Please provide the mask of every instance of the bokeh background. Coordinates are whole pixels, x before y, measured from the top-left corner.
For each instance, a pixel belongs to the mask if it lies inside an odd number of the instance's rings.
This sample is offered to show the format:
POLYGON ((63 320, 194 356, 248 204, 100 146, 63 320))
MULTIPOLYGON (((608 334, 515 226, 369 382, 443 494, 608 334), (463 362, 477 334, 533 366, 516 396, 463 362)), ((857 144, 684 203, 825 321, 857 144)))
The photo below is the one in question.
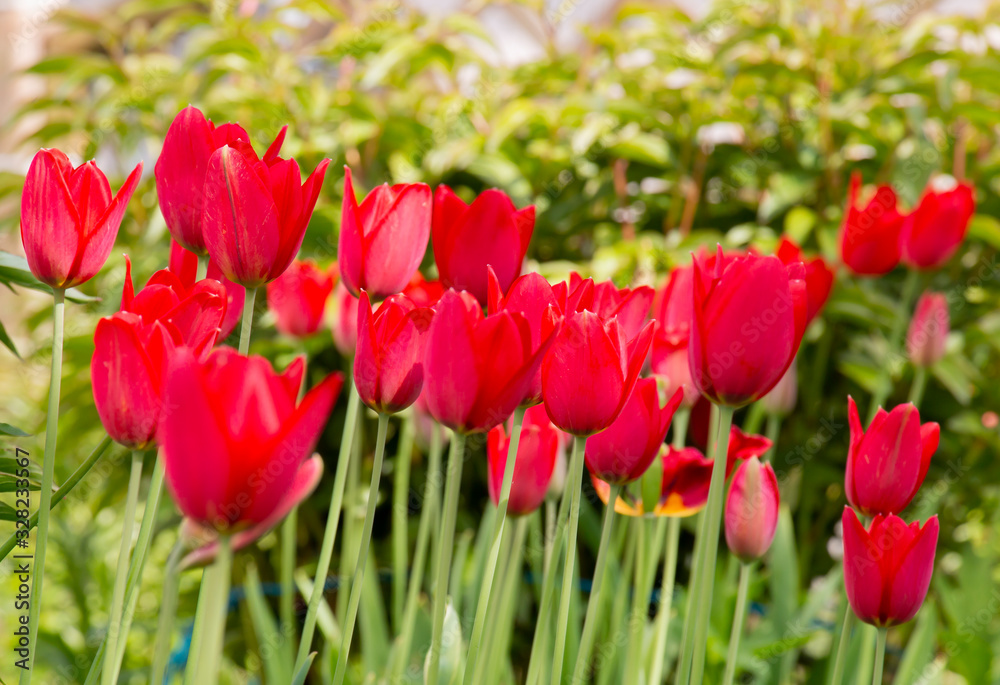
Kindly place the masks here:
MULTIPOLYGON (((24 0, 0 3, 0 246, 0 282, 17 284, 24 271, 18 229, 19 192, 28 162, 38 147, 61 147, 77 163, 95 157, 115 188, 140 158, 146 169, 106 269, 80 289, 95 299, 69 306, 57 483, 79 465, 103 434, 90 394, 89 365, 95 320, 117 309, 128 252, 138 283, 167 263, 169 236, 157 206, 152 171, 165 131, 179 108, 194 103, 215 121, 239 121, 259 146, 290 124, 285 150, 310 169, 324 156, 334 160, 301 253, 326 265, 335 259, 344 163, 352 167, 359 192, 384 182, 446 183, 466 196, 495 185, 539 212, 528 265, 556 279, 571 269, 624 284, 657 284, 699 245, 772 247, 783 233, 834 263, 849 174, 895 187, 905 206, 912 206, 928 181, 943 175, 969 179, 977 187, 977 213, 960 254, 921 283, 948 294, 953 327, 946 358, 933 369, 921 417, 942 423, 942 443, 909 519, 942 516, 942 536, 929 604, 887 657, 897 683, 1000 683, 1000 431, 1000 261, 1000 3, 907 1, 873 4, 833 0, 706 2, 362 0, 146 0, 87 2, 24 0)), ((743 659, 759 683, 822 683, 836 609, 833 579, 847 446, 846 395, 864 405, 886 367, 894 377, 890 404, 904 402, 913 370, 887 346, 902 283, 899 271, 879 280, 857 280, 842 272, 823 316, 811 327, 799 356, 800 404, 778 434, 775 462, 796 532, 760 577, 743 659)), ((55 516, 39 655, 43 683, 82 682, 106 621, 127 473, 125 454, 115 447, 55 516)), ((15 445, 41 455, 51 333, 48 296, 17 285, 0 291, 0 420, 33 435, 0 438, 0 482, 15 445)), ((175 539, 179 516, 168 501, 163 506, 122 681, 143 683, 159 603, 160 569, 175 539)), ((460 520, 470 571, 457 582, 475 592, 476 529, 487 504, 484 460, 473 454, 466 469, 460 520)), ((238 607, 244 631, 231 624, 225 682, 261 682, 251 619, 238 607)), ((326 479, 301 512, 299 560, 308 567, 316 555, 332 479, 326 479)), ((273 331, 261 297, 253 348, 284 366, 302 347, 273 331)), ((384 619, 373 609, 362 613, 360 648, 365 662, 383 659, 389 642, 384 619)), ((713 643, 724 651, 735 587, 733 565, 720 580, 713 643)), ((313 378, 345 364, 325 332, 306 342, 313 378)), ((535 599, 524 593, 511 660, 527 658, 535 599)), ((9 638, 9 560, 0 565, 0 646, 9 638)), ((600 509, 589 501, 581 525, 584 548, 596 549, 600 509)), ((274 577, 275 538, 272 534, 253 551, 265 581, 274 577)), ((337 408, 320 449, 332 467, 343 407, 337 408)), ((376 518, 374 555, 387 558, 388 505, 376 518)), ((197 575, 182 579, 180 617, 193 615, 197 575)), ((0 495, 0 534, 13 530, 6 501, 0 495)), ((736 419, 763 432, 762 415, 743 411, 736 419)), ((421 493, 425 471, 418 453, 412 488, 421 493)), ((7 657, 1 657, 0 677, 11 680, 7 657)), ((423 272, 434 276, 430 253, 423 272)), ((321 655, 322 673, 334 655, 321 655)))

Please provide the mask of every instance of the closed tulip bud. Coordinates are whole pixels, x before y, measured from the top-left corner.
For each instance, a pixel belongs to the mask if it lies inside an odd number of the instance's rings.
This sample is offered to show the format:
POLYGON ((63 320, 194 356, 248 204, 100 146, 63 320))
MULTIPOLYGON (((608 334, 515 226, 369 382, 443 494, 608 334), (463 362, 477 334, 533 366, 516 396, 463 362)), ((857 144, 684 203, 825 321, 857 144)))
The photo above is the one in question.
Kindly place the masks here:
MULTIPOLYGON (((707 505, 713 462, 694 447, 677 449, 669 445, 661 445, 659 450, 660 468, 659 496, 652 510, 648 509, 642 497, 638 497, 629 489, 622 489, 615 506, 616 513, 632 516, 642 516, 650 514, 657 516, 686 517, 696 513, 707 505)), ((592 475, 592 483, 600 499, 607 505, 610 492, 610 484, 592 475)))
POLYGON ((217 149, 237 140, 250 141, 249 135, 240 125, 227 123, 217 127, 197 108, 189 105, 176 115, 167 131, 162 148, 154 169, 159 206, 171 235, 184 248, 201 256, 208 255, 202 224, 205 205, 205 179, 210 158, 217 149))
POLYGON ((807 310, 806 321, 808 325, 820 312, 825 304, 831 292, 834 280, 834 272, 821 257, 806 259, 800 247, 794 242, 787 238, 782 238, 774 254, 786 265, 790 265, 800 262, 804 265, 807 297, 807 310))
POLYGON ((862 427, 855 402, 849 397, 848 402, 851 439, 846 468, 845 489, 848 502, 864 514, 869 516, 901 512, 912 500, 924 480, 932 457, 938 446, 940 429, 937 423, 929 422, 921 425, 918 409, 910 403, 897 406, 890 413, 880 408, 866 431, 862 427))
POLYGON ((861 176, 856 171, 851 178, 848 203, 845 214, 840 243, 841 257, 844 264, 856 275, 878 276, 888 273, 898 265, 901 256, 900 237, 905 217, 897 208, 897 197, 892 188, 884 185, 877 188, 875 194, 863 208, 858 206, 858 197, 861 186, 861 176))
POLYGON ((895 515, 876 515, 867 531, 851 508, 846 506, 842 518, 844 546, 844 581, 847 596, 852 609, 861 621, 882 628, 901 624, 912 620, 925 600, 932 577, 939 530, 938 518, 934 515, 921 527, 918 521, 908 525, 895 515))
MULTIPOLYGON (((520 434, 507 513, 511 516, 521 516, 529 514, 539 508, 547 495, 560 452, 564 451, 565 436, 551 423, 542 406, 533 406, 526 411, 520 434)), ((511 439, 506 426, 502 424, 491 429, 487 437, 488 479, 489 493, 494 504, 498 504, 509 447, 511 439)))
POLYGON ((631 395, 648 352, 652 336, 652 322, 648 323, 635 338, 629 341, 617 319, 607 321, 588 310, 568 315, 542 365, 542 389, 546 410, 556 426, 573 435, 585 436, 600 432, 615 422, 631 395))
POLYGON ((961 181, 950 190, 939 192, 931 188, 927 189, 918 205, 906 219, 903 225, 900 238, 903 261, 912 268, 925 270, 938 268, 954 255, 964 239, 975 210, 974 191, 972 185, 961 181))
POLYGON ((354 381, 361 399, 366 405, 378 412, 388 414, 399 412, 415 402, 422 391, 424 379, 423 361, 428 331, 434 312, 428 308, 418 308, 404 295, 393 295, 382 303, 373 315, 367 292, 362 292, 358 318, 358 339, 354 363, 354 381))
POLYGON ((287 335, 302 338, 309 336, 317 332, 322 322, 327 299, 333 289, 333 278, 329 273, 321 269, 313 261, 293 261, 280 277, 267 285, 267 307, 274 313, 276 329, 287 335))
POLYGON ((226 309, 224 287, 215 280, 205 279, 187 289, 172 272, 164 270, 156 273, 138 294, 133 293, 130 262, 126 256, 127 269, 121 311, 98 321, 94 337, 95 348, 91 363, 92 389, 98 414, 109 435, 117 442, 132 449, 145 449, 154 442, 161 411, 164 374, 171 357, 178 346, 186 346, 203 358, 215 344, 226 309))
POLYGON ((486 304, 488 296, 487 266, 493 267, 502 291, 506 292, 520 273, 534 227, 536 210, 533 205, 518 211, 508 196, 500 190, 490 189, 480 193, 469 206, 447 186, 441 185, 435 190, 432 227, 434 256, 442 282, 445 286, 468 291, 482 304, 486 304))
POLYGON ((608 483, 621 485, 634 481, 644 473, 656 457, 665 438, 672 418, 683 396, 683 391, 679 389, 662 404, 657 381, 653 378, 645 378, 637 381, 629 399, 615 421, 606 429, 587 439, 585 453, 586 465, 593 475, 608 483))
MULTIPOLYGON (((227 279, 215 263, 208 259, 206 277, 220 282, 224 286, 227 300, 226 313, 221 326, 219 341, 226 339, 233 331, 241 318, 245 300, 245 288, 227 279)), ((169 260, 169 270, 178 276, 181 283, 189 289, 195 284, 198 265, 198 255, 184 248, 175 240, 171 240, 171 246, 169 260)))
POLYGON ((88 281, 101 269, 109 256, 129 201, 141 177, 142 163, 138 164, 128 177, 116 196, 112 197, 108 180, 93 160, 75 168, 65 154, 55 149, 42 149, 33 158, 26 177, 22 193, 20 226, 22 243, 31 273, 40 281, 56 289, 67 289, 88 281))
POLYGON ((357 323, 360 306, 360 300, 348 291, 341 281, 334 286, 331 313, 332 322, 331 330, 334 343, 341 355, 349 357, 355 353, 358 335, 357 323))
POLYGON ((403 290, 417 271, 425 253, 431 228, 431 211, 432 199, 430 187, 423 183, 390 185, 384 184, 374 189, 358 205, 354 191, 351 170, 345 166, 344 196, 338 248, 338 260, 342 281, 349 291, 357 297, 363 289, 376 299, 382 299, 403 290))
POLYGON ((797 363, 793 361, 781 379, 768 394, 761 398, 760 404, 768 414, 779 416, 787 416, 794 410, 797 402, 797 363))
POLYGON ((287 127, 282 129, 263 157, 259 158, 250 144, 242 139, 232 141, 215 151, 209 160, 205 178, 205 206, 203 215, 203 233, 208 253, 228 279, 249 288, 255 288, 274 280, 283 273, 298 252, 318 197, 329 161, 325 158, 303 184, 299 167, 294 159, 283 160, 278 155, 287 127))
POLYGON ((763 556, 769 548, 774 538, 777 526, 779 502, 780 498, 776 476, 770 464, 762 464, 757 457, 752 457, 743 463, 736 471, 727 497, 724 517, 726 542, 731 552, 744 562, 751 562, 763 556))
POLYGON ((304 371, 304 359, 297 359, 282 375, 275 372, 266 360, 258 356, 245 357, 225 346, 214 351, 201 362, 188 349, 178 349, 169 363, 164 392, 164 409, 161 416, 158 435, 167 484, 179 509, 185 516, 220 531, 272 521, 276 511, 287 510, 302 498, 301 487, 311 480, 302 477, 302 468, 310 468, 309 461, 343 381, 340 374, 332 374, 297 401, 304 371))
POLYGON ((914 365, 925 367, 932 366, 944 356, 947 337, 949 330, 949 318, 947 298, 943 293, 925 292, 918 301, 914 315, 910 323, 906 341, 909 358, 914 365))
POLYGON ((802 263, 785 266, 777 257, 750 254, 725 260, 720 247, 712 272, 704 270, 697 259, 694 264, 693 317, 689 357, 692 380, 701 393, 716 404, 740 407, 755 401, 771 390, 784 374, 797 352, 806 322, 807 295, 802 263))
POLYGON ((443 425, 464 433, 485 432, 507 419, 529 394, 532 381, 558 330, 556 322, 538 347, 533 346, 530 327, 523 314, 504 310, 484 318, 478 303, 469 293, 449 290, 442 297, 436 308, 430 330, 424 366, 427 409, 443 425))

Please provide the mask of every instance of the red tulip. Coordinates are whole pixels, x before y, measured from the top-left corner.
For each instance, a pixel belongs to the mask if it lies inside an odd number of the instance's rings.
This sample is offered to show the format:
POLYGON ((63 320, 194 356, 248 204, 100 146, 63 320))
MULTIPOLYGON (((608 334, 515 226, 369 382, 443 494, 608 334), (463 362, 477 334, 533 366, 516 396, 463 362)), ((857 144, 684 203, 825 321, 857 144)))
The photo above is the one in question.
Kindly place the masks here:
POLYGON ((465 433, 484 432, 506 420, 530 392, 532 380, 555 335, 553 331, 547 331, 545 339, 537 348, 532 345, 530 325, 522 314, 504 310, 484 318, 477 302, 469 293, 449 290, 442 296, 431 324, 424 366, 426 399, 429 412, 443 425, 465 433))
POLYGON ((367 293, 362 292, 358 320, 358 339, 354 364, 354 381, 362 401, 377 412, 389 414, 401 411, 415 402, 422 390, 424 379, 423 360, 428 331, 433 315, 432 309, 417 307, 404 295, 393 295, 383 302, 373 314, 367 293))
POLYGON ((534 227, 535 209, 533 205, 518 211, 505 192, 495 189, 484 190, 469 206, 447 186, 441 185, 435 191, 432 226, 434 255, 442 283, 446 286, 469 291, 484 306, 488 299, 487 266, 493 266, 502 291, 506 292, 520 273, 534 227))
POLYGON ((174 239, 186 249, 203 256, 208 254, 202 226, 205 203, 205 178, 211 156, 219 148, 237 140, 249 142, 249 135, 240 125, 228 123, 217 127, 197 108, 188 105, 175 116, 166 134, 161 152, 154 169, 159 206, 169 230, 174 239))
POLYGON ((577 272, 571 272, 569 280, 560 282, 552 286, 552 290, 561 311, 565 314, 586 310, 593 310, 595 285, 592 278, 583 279, 577 272))
POLYGON ((556 426, 573 435, 584 436, 599 432, 614 423, 630 396, 646 357, 652 337, 652 323, 647 323, 634 339, 627 341, 618 319, 605 320, 595 313, 584 311, 568 314, 542 366, 542 387, 545 407, 556 426))
POLYGON ((944 294, 927 291, 923 294, 918 301, 914 316, 910 323, 907 338, 907 348, 910 359, 917 366, 929 367, 944 357, 946 341, 949 330, 949 318, 947 298, 944 294))
POLYGON ((662 406, 659 388, 655 378, 644 378, 637 381, 631 395, 618 417, 611 426, 587 440, 585 451, 586 465, 592 474, 608 483, 622 485, 638 479, 647 469, 656 457, 665 438, 672 418, 683 396, 683 391, 678 389, 662 406))
POLYGON ((933 516, 921 527, 918 521, 908 525, 895 515, 876 515, 867 532, 850 506, 845 508, 842 518, 844 545, 844 579, 847 597, 854 612, 861 621, 880 627, 887 627, 908 622, 916 615, 926 597, 932 576, 939 529, 938 516, 933 516))
POLYGON ((910 503, 924 480, 932 457, 938 446, 940 429, 938 423, 930 422, 921 425, 918 409, 910 403, 897 406, 890 413, 880 408, 866 431, 862 427, 854 400, 849 396, 848 401, 851 440, 847 462, 845 488, 848 502, 866 515, 899 513, 910 503))
POLYGON ((877 188, 875 194, 864 208, 858 207, 858 197, 861 185, 861 175, 855 172, 851 178, 849 196, 841 236, 841 257, 844 264, 854 273, 860 275, 881 275, 889 272, 896 267, 900 259, 900 237, 905 217, 897 210, 897 197, 891 187, 883 185, 877 188))
POLYGON ((91 363, 92 387, 97 411, 109 435, 120 444, 133 449, 145 449, 154 442, 161 409, 164 374, 176 346, 187 345, 197 356, 204 357, 215 343, 226 308, 225 295, 222 285, 211 279, 202 280, 189 289, 170 271, 158 271, 137 295, 133 294, 130 262, 126 257, 127 271, 121 311, 98 322, 95 331, 95 348, 91 363))
POLYGON ((128 203, 141 177, 142 163, 138 164, 128 177, 116 196, 112 197, 108 180, 93 160, 74 168, 66 155, 56 149, 42 149, 33 158, 25 180, 21 200, 21 237, 29 268, 38 280, 56 289, 65 289, 76 286, 92 278, 106 262, 114 243, 128 203))
MULTIPOLYGON (((707 505, 713 461, 694 448, 688 447, 679 450, 664 444, 658 452, 662 467, 660 498, 652 511, 647 513, 642 497, 627 489, 622 489, 615 505, 616 513, 632 516, 642 516, 648 513, 657 516, 687 517, 696 513, 707 505)), ((600 499, 607 505, 610 494, 610 484, 592 475, 591 480, 600 499)))
POLYGON ((770 450, 773 444, 771 440, 761 435, 744 433, 738 426, 731 426, 727 459, 726 478, 728 479, 739 463, 746 460, 762 457, 770 450))
POLYGON ((915 269, 933 269, 940 266, 953 256, 964 239, 975 210, 974 187, 966 182, 960 182, 953 189, 943 192, 937 192, 928 188, 918 205, 903 223, 900 237, 902 258, 905 263, 915 269))
MULTIPOLYGON (((226 279, 216 264, 208 259, 206 277, 221 282, 225 288, 227 300, 226 314, 221 326, 221 331, 218 338, 220 342, 232 333, 241 318, 245 300, 245 288, 226 279)), ((178 276, 181 282, 185 287, 190 288, 195 284, 198 265, 198 255, 184 248, 175 240, 171 240, 171 246, 169 260, 169 270, 178 276)))
POLYGON ((593 302, 587 308, 605 319, 617 317, 625 334, 629 339, 633 338, 638 334, 645 322, 654 298, 655 293, 654 289, 648 286, 640 286, 634 289, 625 288, 619 289, 610 281, 605 281, 594 285, 593 302))
POLYGON ((350 292, 357 296, 364 289, 373 297, 380 299, 402 291, 418 269, 425 253, 431 228, 431 192, 429 186, 423 183, 390 185, 384 184, 371 191, 359 206, 355 196, 350 168, 345 166, 345 181, 342 217, 338 247, 338 259, 342 281, 350 292))
POLYGON ((333 278, 329 273, 321 269, 312 261, 296 261, 291 263, 284 273, 267 286, 267 307, 274 313, 278 330, 287 335, 301 338, 317 333, 322 322, 326 302, 333 288, 333 278))
POLYGON ((762 464, 757 457, 752 457, 741 465, 733 478, 726 501, 724 519, 727 545, 735 556, 745 562, 751 562, 763 556, 770 547, 776 532, 780 499, 776 475, 770 464, 762 464))
POLYGON ((713 273, 705 271, 697 259, 694 263, 693 316, 689 356, 692 380, 701 393, 715 403, 738 407, 751 403, 767 393, 780 379, 795 357, 806 323, 806 287, 801 262, 786 267, 777 257, 750 254, 724 261, 720 247, 713 273))
POLYGON ((202 363, 188 349, 180 348, 171 360, 164 390, 164 407, 158 431, 167 484, 180 510, 189 518, 222 531, 235 526, 265 522, 293 496, 302 468, 306 468, 342 383, 341 374, 331 374, 296 403, 304 371, 304 359, 298 358, 282 375, 275 372, 266 360, 258 356, 245 357, 225 346, 212 352, 202 363))
POLYGON ((692 315, 692 291, 694 271, 692 266, 673 269, 664 285, 655 294, 653 307, 655 321, 651 360, 652 373, 667 382, 669 389, 683 388, 684 393, 682 406, 689 409, 695 405, 700 395, 691 378, 689 355, 689 344, 692 315))
POLYGON ((353 356, 356 350, 358 335, 358 315, 360 307, 360 300, 348 292, 342 281, 337 283, 333 290, 332 319, 331 331, 334 342, 340 354, 346 357, 353 356))
MULTIPOLYGON (((507 513, 511 516, 527 515, 539 508, 545 499, 559 454, 564 448, 564 437, 549 419, 542 406, 533 406, 526 411, 519 440, 507 513)), ((502 424, 491 429, 487 437, 487 455, 489 468, 488 491, 494 504, 498 504, 510 440, 506 427, 502 424)))
POLYGON ((434 307, 446 290, 439 280, 426 280, 421 273, 417 271, 403 290, 402 293, 412 300, 415 305, 419 307, 434 307))
POLYGON ((283 160, 278 155, 287 127, 282 129, 261 160, 250 144, 243 140, 234 140, 214 152, 209 161, 205 178, 205 206, 203 216, 203 233, 208 252, 228 279, 249 288, 255 288, 274 280, 283 273, 297 253, 317 200, 329 160, 323 159, 303 185, 299 167, 294 159, 283 160))
POLYGON ((805 259, 801 248, 788 238, 782 238, 776 250, 776 256, 786 265, 790 265, 800 262, 804 264, 807 299, 807 324, 817 316, 827 301, 833 285, 834 277, 834 272, 820 256, 812 259, 805 259))

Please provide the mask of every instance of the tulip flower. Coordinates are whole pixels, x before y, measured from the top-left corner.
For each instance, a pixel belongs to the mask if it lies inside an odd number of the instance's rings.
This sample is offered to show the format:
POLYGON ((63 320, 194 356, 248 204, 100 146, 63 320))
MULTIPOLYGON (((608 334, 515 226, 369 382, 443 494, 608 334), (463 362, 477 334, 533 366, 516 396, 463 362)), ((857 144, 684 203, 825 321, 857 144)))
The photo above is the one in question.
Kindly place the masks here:
POLYGON ((292 262, 283 274, 267 285, 267 307, 274 313, 277 329, 286 335, 303 338, 313 334, 318 331, 322 321, 326 302, 333 288, 333 278, 329 273, 321 269, 312 261, 296 261, 292 262))
POLYGON ((292 488, 304 483, 299 474, 314 449, 343 381, 341 374, 331 374, 297 402, 304 371, 304 359, 297 359, 283 374, 277 374, 266 360, 258 356, 246 357, 227 347, 215 350, 202 362, 187 348, 178 349, 169 364, 164 391, 164 407, 157 432, 168 486, 183 515, 221 532, 270 521, 276 510, 285 508, 289 498, 302 494, 292 488))
POLYGON ((877 188, 875 194, 863 208, 858 206, 858 197, 861 186, 861 175, 855 172, 851 178, 848 203, 842 228, 840 248, 843 263, 855 274, 874 276, 886 274, 896 267, 901 257, 900 236, 906 218, 897 208, 897 197, 892 188, 884 185, 877 188))
POLYGON ((449 187, 442 185, 436 189, 434 198, 432 228, 434 255, 442 283, 446 286, 468 291, 481 303, 485 305, 488 297, 487 266, 492 266, 498 279, 501 290, 505 293, 520 273, 534 227, 536 210, 532 205, 518 211, 510 198, 500 190, 490 189, 480 193, 472 203, 467 206, 449 187))
MULTIPOLYGON (((643 499, 628 489, 622 489, 615 505, 616 513, 634 517, 649 514, 656 516, 688 517, 703 509, 707 502, 713 462, 693 446, 679 449, 669 445, 661 445, 658 452, 662 470, 659 499, 652 511, 646 511, 643 499)), ((591 479, 594 489, 603 503, 607 506, 610 493, 610 484, 591 473, 591 479)))
POLYGON ((914 617, 924 601, 932 578, 939 527, 937 516, 933 516, 921 527, 918 521, 908 525, 895 515, 876 515, 867 531, 851 507, 845 507, 842 517, 844 545, 844 579, 847 596, 854 613, 864 622, 882 628, 906 623, 914 617))
POLYGON ((790 265, 800 262, 804 264, 807 299, 807 324, 817 316, 825 304, 830 294, 834 279, 834 272, 821 257, 805 259, 801 248, 788 238, 782 238, 775 253, 784 265, 790 265))
POLYGON ((655 322, 651 358, 652 373, 665 381, 670 389, 682 388, 684 392, 682 406, 687 409, 693 408, 700 395, 691 378, 689 355, 689 343, 692 313, 692 288, 694 271, 692 267, 682 267, 672 271, 663 285, 655 294, 653 306, 655 322))
POLYGON ((903 222, 900 238, 902 259, 910 267, 923 270, 934 269, 942 265, 953 256, 964 239, 975 210, 974 187, 966 182, 960 182, 951 190, 939 192, 929 188, 923 196, 919 204, 903 222))
POLYGON ((614 423, 631 395, 651 343, 653 325, 648 322, 634 339, 627 341, 623 330, 617 319, 605 320, 595 313, 584 311, 568 315, 542 365, 542 388, 545 407, 554 424, 572 435, 585 436, 597 433, 614 423))
MULTIPOLYGON (((550 421, 542 406, 533 406, 526 411, 520 434, 507 513, 511 516, 524 516, 538 509, 546 498, 558 459, 565 449, 565 437, 550 421)), ((499 502, 510 439, 506 425, 502 424, 491 429, 487 437, 488 479, 489 493, 495 505, 499 502)))
POLYGON ((586 466, 594 476, 608 483, 622 485, 635 480, 643 474, 656 457, 669 429, 671 420, 683 397, 683 391, 679 389, 661 406, 660 391, 655 377, 637 380, 631 395, 618 417, 611 426, 587 440, 585 451, 586 466))
MULTIPOLYGON (((228 337, 239 323, 245 300, 245 288, 227 279, 215 263, 208 259, 206 277, 221 282, 225 288, 227 300, 226 312, 222 324, 218 340, 222 341, 228 337)), ((169 270, 177 275, 183 285, 189 289, 194 286, 197 277, 198 255, 184 248, 175 240, 171 240, 171 246, 169 260, 169 270)))
POLYGON ((918 409, 910 403, 897 406, 890 413, 880 408, 866 430, 863 430, 854 400, 849 396, 848 404, 851 439, 847 461, 845 484, 846 497, 850 504, 866 515, 899 513, 910 503, 925 478, 932 457, 938 446, 940 429, 938 424, 933 422, 921 424, 918 409))
POLYGON ((421 393, 424 379, 423 360, 428 331, 433 315, 432 309, 417 307, 404 295, 393 295, 382 303, 373 315, 368 295, 362 291, 358 320, 358 339, 354 363, 354 381, 362 401, 375 411, 385 414, 397 413, 413 404, 421 393))
POLYGON ((157 192, 160 208, 173 239, 186 249, 200 256, 208 255, 202 224, 205 205, 205 179, 210 159, 216 150, 237 140, 249 142, 251 138, 240 125, 228 123, 217 127, 197 108, 189 105, 176 115, 167 131, 161 152, 154 169, 157 192))
POLYGON ((484 318, 477 302, 469 293, 450 290, 442 296, 431 324, 424 367, 427 406, 431 414, 443 425, 464 433, 484 432, 506 420, 530 392, 532 381, 555 336, 556 325, 547 331, 540 345, 533 346, 530 326, 522 313, 503 310, 484 318))
POLYGON ((634 289, 624 288, 618 289, 611 280, 595 284, 592 304, 586 308, 596 313, 604 319, 618 318, 626 337, 630 339, 637 335, 645 322, 654 298, 655 293, 654 289, 647 286, 640 286, 634 289))
POLYGON ((93 160, 74 168, 65 153, 55 149, 42 149, 34 156, 25 179, 21 200, 21 237, 29 268, 37 279, 55 289, 67 289, 85 282, 94 276, 106 262, 114 243, 128 203, 141 177, 142 162, 135 167, 117 194, 113 197, 106 177, 93 160))
POLYGON ((131 449, 146 449, 154 442, 161 411, 164 374, 176 347, 186 344, 199 358, 207 355, 216 341, 226 309, 225 292, 221 284, 211 279, 202 280, 189 289, 171 271, 158 271, 138 294, 133 294, 130 261, 126 258, 127 269, 121 311, 98 321, 94 335, 95 348, 91 363, 92 388, 98 415, 111 438, 131 449))
POLYGON ((338 260, 342 282, 353 295, 359 296, 361 290, 367 291, 372 298, 381 299, 403 290, 418 269, 425 253, 431 228, 431 190, 425 183, 384 185, 371 190, 359 206, 355 196, 350 168, 345 166, 344 196, 338 248, 338 260))
POLYGON ((724 261, 720 247, 713 272, 705 271, 696 259, 694 263, 693 315, 689 358, 692 380, 699 391, 714 403, 734 407, 744 406, 765 395, 779 381, 795 357, 806 323, 806 289, 803 266, 799 263, 786 266, 776 257, 750 254, 724 261))
POLYGON ((439 280, 426 280, 421 273, 417 271, 403 290, 402 293, 412 300, 415 305, 419 307, 434 307, 446 290, 439 280))
POLYGON ((724 520, 726 541, 731 552, 742 561, 751 562, 763 556, 773 542, 778 522, 778 510, 780 498, 776 476, 771 464, 762 464, 756 456, 742 463, 733 477, 725 507, 724 520))
POLYGON ((228 279, 248 288, 256 288, 279 277, 296 256, 317 200, 329 160, 324 159, 303 184, 299 167, 294 159, 283 160, 278 154, 285 135, 284 127, 263 157, 259 158, 250 144, 242 139, 234 140, 214 152, 209 160, 205 178, 205 205, 203 215, 203 234, 208 253, 228 279))
POLYGON ((358 334, 358 315, 360 308, 360 300, 349 292, 341 281, 337 283, 333 290, 333 301, 331 309, 332 322, 331 330, 334 343, 341 355, 348 357, 353 356, 356 350, 358 334))
POLYGON ((917 366, 924 367, 932 366, 944 356, 946 340, 949 330, 949 318, 947 298, 944 294, 927 291, 918 300, 914 316, 910 323, 906 343, 911 362, 917 366))
POLYGON ((769 451, 773 444, 771 440, 760 435, 746 433, 736 426, 731 426, 727 452, 726 478, 728 479, 739 463, 749 459, 762 457, 769 451))

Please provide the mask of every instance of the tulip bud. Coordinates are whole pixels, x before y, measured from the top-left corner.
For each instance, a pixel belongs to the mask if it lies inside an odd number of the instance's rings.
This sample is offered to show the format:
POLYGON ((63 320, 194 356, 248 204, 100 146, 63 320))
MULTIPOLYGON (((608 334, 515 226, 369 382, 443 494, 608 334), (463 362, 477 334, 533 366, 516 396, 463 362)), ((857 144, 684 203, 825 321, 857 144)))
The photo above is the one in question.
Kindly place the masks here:
POLYGON ((888 186, 879 186, 869 203, 863 208, 858 207, 858 197, 861 186, 861 176, 856 171, 851 178, 848 203, 841 234, 841 257, 844 264, 855 274, 876 276, 888 273, 900 262, 900 235, 905 217, 898 211, 896 193, 888 186))
POLYGON ((845 508, 842 518, 844 545, 844 580, 847 597, 854 612, 861 621, 880 627, 888 627, 908 622, 915 616, 924 601, 932 578, 939 527, 937 516, 933 516, 921 527, 918 521, 908 525, 895 515, 876 515, 867 532, 850 506, 845 508))
POLYGON ((946 340, 949 330, 949 317, 947 300, 944 294, 927 291, 918 300, 916 309, 907 334, 907 349, 911 361, 915 366, 930 367, 944 356, 946 340))
POLYGON ((778 521, 779 493, 776 476, 770 464, 762 464, 756 456, 743 463, 735 473, 726 502, 724 519, 726 541, 732 553, 746 563, 763 557, 774 539, 778 521))
POLYGON ((949 190, 938 192, 929 186, 918 205, 904 221, 900 238, 903 262, 915 269, 933 269, 942 265, 955 254, 965 237, 972 216, 975 210, 974 191, 972 185, 966 182, 959 182, 949 190))
POLYGON ((329 273, 322 270, 312 261, 293 261, 281 276, 267 285, 267 306, 275 315, 276 328, 286 335, 303 338, 313 334, 320 328, 327 299, 333 289, 333 280, 329 273))
MULTIPOLYGON (((507 513, 512 516, 520 516, 529 514, 537 509, 545 499, 565 436, 553 425, 542 407, 537 405, 527 410, 521 428, 507 513)), ((490 430, 487 439, 487 455, 489 467, 489 492, 494 504, 498 504, 511 437, 502 424, 490 430)))
POLYGON ((779 416, 787 416, 795 409, 797 398, 797 364, 794 360, 781 379, 768 394, 761 398, 760 404, 768 414, 779 416))

